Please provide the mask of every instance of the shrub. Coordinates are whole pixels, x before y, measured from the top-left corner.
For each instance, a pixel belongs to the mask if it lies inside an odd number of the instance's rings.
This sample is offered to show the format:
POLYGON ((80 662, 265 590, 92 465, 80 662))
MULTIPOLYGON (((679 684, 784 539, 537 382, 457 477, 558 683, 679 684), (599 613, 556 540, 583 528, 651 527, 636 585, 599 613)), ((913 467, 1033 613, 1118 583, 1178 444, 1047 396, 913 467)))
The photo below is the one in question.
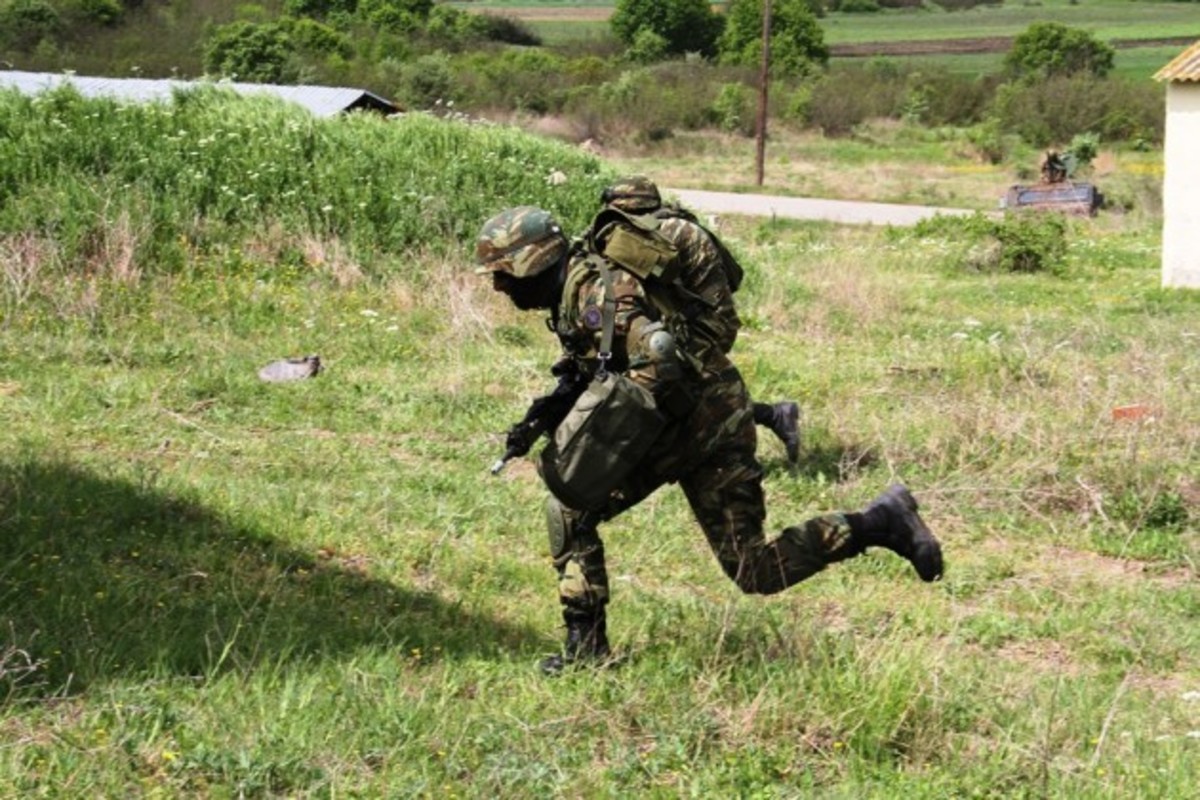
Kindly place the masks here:
POLYGON ((880 4, 875 0, 843 0, 839 8, 842 13, 876 13, 882 10, 880 4))
POLYGON ((286 19, 280 23, 297 49, 316 55, 337 55, 347 59, 353 55, 353 49, 350 38, 346 35, 322 23, 310 18, 291 20, 286 19))
POLYGON ((1013 144, 1009 136, 1005 135, 998 121, 994 119, 990 119, 966 130, 966 138, 974 148, 981 160, 993 165, 1002 163, 1009 155, 1013 148, 1013 144))
POLYGON ((283 8, 286 14, 299 17, 309 17, 323 19, 335 13, 349 14, 354 12, 357 0, 284 0, 283 8))
MULTIPOLYGON (((829 54, 820 25, 805 0, 777 0, 773 5, 770 48, 772 74, 779 76, 788 75, 805 75, 828 62, 829 54)), ((732 0, 728 8, 726 25, 719 44, 721 63, 755 66, 761 63, 762 43, 762 0, 732 0)))
POLYGON ((665 59, 669 50, 669 42, 662 36, 649 28, 642 28, 637 32, 632 43, 625 53, 626 60, 638 64, 649 64, 665 59))
POLYGON ((0 42, 17 49, 26 50, 33 48, 44 39, 53 37, 61 31, 62 20, 54 7, 44 0, 11 0, 13 1, 0 9, 0 42))
POLYGON ((807 121, 828 136, 842 136, 867 119, 878 117, 897 117, 910 93, 905 79, 902 75, 874 74, 868 69, 854 68, 833 71, 814 84, 807 106, 807 121))
POLYGON ((1037 272, 1061 270, 1065 259, 1067 223, 1061 215, 1053 212, 1009 212, 996 221, 979 213, 962 217, 941 215, 919 222, 912 230, 917 237, 943 238, 952 244, 950 258, 954 266, 979 271, 1037 272))
POLYGON ((721 86, 712 105, 712 114, 719 128, 727 132, 736 132, 746 135, 753 134, 755 127, 755 120, 750 92, 745 86, 739 83, 726 83, 721 86))
POLYGON ((910 75, 908 80, 911 88, 922 92, 925 100, 925 106, 922 118, 925 123, 933 126, 944 125, 967 126, 976 124, 983 119, 994 98, 998 81, 993 77, 974 77, 950 72, 944 68, 910 75))
POLYGON ((295 69, 291 62, 293 44, 283 25, 274 23, 237 22, 215 28, 204 47, 204 63, 206 72, 247 82, 282 83, 295 77, 295 69))
POLYGON ((543 42, 540 36, 533 31, 526 23, 516 18, 502 15, 486 15, 481 17, 484 35, 488 40, 523 46, 541 46, 543 42))
POLYGON ((1099 152, 1100 137, 1094 133, 1078 133, 1071 141, 1064 153, 1074 161, 1075 170, 1085 170, 1090 167, 1099 152))
POLYGON ((991 110, 1004 130, 1015 133, 1034 146, 1043 147, 1070 140, 1079 133, 1094 132, 1109 141, 1121 141, 1141 137, 1161 142, 1163 125, 1162 87, 1148 92, 1146 86, 1113 79, 1099 80, 1083 75, 1066 77, 1060 76, 1043 81, 1010 83, 999 87, 991 110))
POLYGON ((997 224, 994 233, 1001 246, 999 266, 1005 271, 1024 272, 1055 271, 1061 268, 1066 251, 1066 222, 1062 216, 1054 212, 1044 213, 1009 213, 997 224))
POLYGON ((444 53, 439 52, 421 56, 402 67, 400 83, 396 90, 397 96, 405 107, 429 109, 438 104, 457 99, 455 95, 456 81, 448 56, 444 53))
POLYGON ((580 87, 569 94, 566 110, 574 114, 602 120, 608 134, 617 136, 632 135, 638 138, 667 138, 672 130, 701 128, 711 122, 711 109, 714 99, 713 82, 707 78, 705 65, 678 61, 672 61, 645 67, 629 69, 597 87, 580 87))
POLYGON ((78 0, 78 8, 85 19, 107 26, 116 25, 121 19, 125 10, 118 0, 78 0))
POLYGON ((463 99, 476 108, 505 108, 529 111, 540 114, 559 111, 565 102, 571 80, 564 58, 551 52, 535 49, 509 50, 498 54, 476 52, 465 54, 456 64, 457 81, 462 90, 463 99))
POLYGON ((640 32, 644 30, 652 31, 667 42, 667 52, 678 54, 693 52, 706 56, 716 55, 716 41, 721 33, 723 19, 713 12, 708 0, 618 0, 609 22, 615 36, 628 46, 633 46, 640 32))
POLYGON ((1017 36, 1005 60, 1005 67, 1011 75, 1024 78, 1039 79, 1056 76, 1066 76, 1082 73, 1102 78, 1112 70, 1115 52, 1111 46, 1094 38, 1089 32, 1054 22, 1036 22, 1017 36))

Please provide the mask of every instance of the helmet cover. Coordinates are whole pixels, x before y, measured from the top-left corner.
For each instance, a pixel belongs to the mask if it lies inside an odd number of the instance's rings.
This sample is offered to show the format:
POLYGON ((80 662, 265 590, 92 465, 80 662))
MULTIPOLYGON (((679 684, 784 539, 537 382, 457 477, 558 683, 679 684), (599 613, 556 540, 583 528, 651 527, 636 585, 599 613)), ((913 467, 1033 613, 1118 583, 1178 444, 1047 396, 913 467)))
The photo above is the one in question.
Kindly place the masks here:
POLYGON ((652 212, 661 207, 661 197, 658 188, 654 182, 645 176, 635 175, 621 178, 608 186, 602 191, 601 202, 605 205, 614 207, 626 212, 641 213, 652 212))
POLYGON ((486 221, 482 227, 476 243, 477 273, 502 272, 521 278, 531 277, 545 271, 561 260, 567 252, 569 244, 560 227, 549 212, 535 206, 520 206, 505 210, 486 221))

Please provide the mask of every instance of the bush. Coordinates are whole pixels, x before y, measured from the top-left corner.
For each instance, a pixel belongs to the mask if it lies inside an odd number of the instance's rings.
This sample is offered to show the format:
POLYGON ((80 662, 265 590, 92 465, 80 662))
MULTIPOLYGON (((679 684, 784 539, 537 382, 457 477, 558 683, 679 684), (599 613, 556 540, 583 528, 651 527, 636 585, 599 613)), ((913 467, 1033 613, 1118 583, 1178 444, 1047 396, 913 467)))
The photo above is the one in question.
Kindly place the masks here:
POLYGON ((840 136, 848 134, 859 124, 870 118, 898 117, 909 95, 905 78, 899 74, 883 74, 871 75, 868 69, 853 68, 831 72, 814 85, 807 104, 807 122, 818 128, 827 136, 840 136))
POLYGON ((668 53, 679 54, 694 52, 707 56, 715 56, 717 40, 722 30, 723 18, 713 12, 708 0, 618 0, 609 24, 616 38, 628 46, 634 45, 640 32, 648 30, 665 39, 668 53))
POLYGON ((1005 60, 1005 67, 1011 76, 1036 80, 1056 76, 1068 76, 1081 73, 1103 79, 1112 69, 1115 53, 1111 46, 1094 38, 1089 32, 1054 22, 1036 22, 1017 36, 1005 60))
POLYGON ((0 43, 21 50, 30 50, 44 39, 52 38, 61 31, 62 21, 56 9, 44 0, 14 0, 0 9, 0 43))
POLYGON ((1004 271, 1024 272, 1056 271, 1061 268, 1066 251, 1066 222, 1061 215, 1053 212, 1043 213, 1009 213, 997 224, 993 234, 1001 246, 999 267, 1004 271))
POLYGON ((463 55, 455 64, 455 78, 463 99, 473 107, 517 109, 541 114, 560 110, 564 104, 570 81, 565 59, 548 51, 533 49, 521 49, 492 53, 474 52, 463 55))
POLYGON ((456 79, 447 55, 441 52, 421 56, 410 63, 403 65, 399 85, 396 90, 397 97, 406 108, 430 109, 441 103, 456 100, 456 79))
POLYGON ((875 0, 845 0, 840 4, 839 11, 846 14, 857 13, 876 13, 882 10, 880 4, 875 0))
POLYGON ((204 47, 204 63, 206 71, 212 74, 247 82, 284 83, 295 78, 296 68, 291 62, 293 44, 283 25, 271 23, 236 22, 215 28, 204 47))
POLYGON ((354 54, 350 38, 346 35, 322 23, 310 18, 291 20, 285 19, 281 24, 297 49, 316 56, 337 55, 343 58, 349 58, 354 54))
POLYGON ((753 110, 753 103, 750 90, 740 83, 726 83, 721 86, 712 105, 712 114, 719 128, 724 131, 751 135, 755 129, 755 118, 753 110))
POLYGON ((982 123, 966 130, 966 138, 974 148, 980 159, 987 163, 995 165, 1003 162, 1013 150, 1013 144, 1009 136, 1005 135, 998 121, 994 119, 990 119, 982 123))
MULTIPOLYGON (((771 41, 771 71, 776 76, 808 74, 828 63, 829 53, 820 24, 805 0, 777 0, 773 5, 771 41)), ((719 45, 721 63, 756 67, 761 63, 762 45, 762 0, 732 0, 726 13, 727 21, 719 45)))
POLYGON ((284 13, 298 17, 308 17, 323 19, 335 13, 349 14, 354 12, 357 0, 285 0, 283 5, 284 13))
POLYGON ((1075 170, 1085 170, 1089 168, 1099 152, 1100 137, 1092 132, 1078 134, 1073 138, 1064 153, 1074 162, 1075 170))
POLYGON ((978 213, 968 216, 938 216, 919 222, 912 230, 917 237, 944 238, 951 244, 951 260, 954 266, 979 271, 1036 272, 1061 270, 1065 259, 1067 222, 1061 215, 1053 212, 1010 212, 997 221, 978 213))
POLYGON ((677 61, 673 61, 625 71, 616 78, 596 87, 579 87, 571 92, 565 109, 576 115, 601 120, 607 135, 655 139, 667 138, 674 129, 694 130, 712 123, 711 110, 714 100, 714 81, 709 78, 706 65, 677 61))
POLYGON ((637 32, 632 43, 625 53, 625 58, 629 61, 636 64, 650 64, 663 60, 667 57, 669 49, 669 42, 662 36, 649 28, 643 28, 637 32))
POLYGON ((118 0, 78 0, 78 8, 85 19, 107 26, 116 25, 121 19, 125 10, 118 0))
POLYGON ((1066 77, 1060 76, 1037 82, 1020 82, 1002 85, 998 90, 991 110, 1004 130, 1015 133, 1034 146, 1043 147, 1069 141, 1078 133, 1093 132, 1110 141, 1122 141, 1140 138, 1161 142, 1163 127, 1163 87, 1149 91, 1147 86, 1114 79, 1099 80, 1083 75, 1066 77))
POLYGON ((500 15, 486 15, 481 18, 485 38, 492 41, 521 46, 541 46, 543 42, 541 38, 522 21, 512 17, 500 15))

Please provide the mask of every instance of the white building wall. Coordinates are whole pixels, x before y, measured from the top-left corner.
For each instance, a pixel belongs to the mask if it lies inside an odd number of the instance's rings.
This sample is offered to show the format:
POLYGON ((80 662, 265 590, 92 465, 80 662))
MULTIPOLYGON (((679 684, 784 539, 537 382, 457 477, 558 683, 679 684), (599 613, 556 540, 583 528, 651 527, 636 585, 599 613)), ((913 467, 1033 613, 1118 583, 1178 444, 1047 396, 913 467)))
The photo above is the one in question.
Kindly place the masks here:
POLYGON ((1162 254, 1163 286, 1200 288, 1200 83, 1168 83, 1165 135, 1164 216, 1162 254))

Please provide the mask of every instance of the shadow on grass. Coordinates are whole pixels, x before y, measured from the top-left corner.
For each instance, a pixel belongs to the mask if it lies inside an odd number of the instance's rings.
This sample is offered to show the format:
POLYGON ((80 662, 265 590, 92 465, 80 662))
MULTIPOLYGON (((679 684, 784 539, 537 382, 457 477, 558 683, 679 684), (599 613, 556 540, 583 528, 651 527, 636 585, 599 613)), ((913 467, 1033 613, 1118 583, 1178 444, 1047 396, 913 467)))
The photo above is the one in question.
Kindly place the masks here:
POLYGON ((804 439, 798 462, 794 469, 783 459, 765 459, 763 463, 765 474, 769 476, 779 473, 790 472, 798 478, 810 481, 822 479, 837 483, 848 481, 877 463, 879 457, 869 446, 823 442, 810 442, 804 439))
POLYGON ((254 529, 238 526, 196 503, 156 490, 88 472, 70 464, 30 462, 0 464, 0 702, 14 690, 23 695, 77 691, 93 683, 120 676, 177 675, 207 677, 222 671, 336 655, 365 647, 396 648, 398 658, 419 647, 422 653, 449 659, 517 650, 540 640, 528 629, 504 625, 425 592, 405 589, 371 578, 344 565, 301 552, 254 529))

